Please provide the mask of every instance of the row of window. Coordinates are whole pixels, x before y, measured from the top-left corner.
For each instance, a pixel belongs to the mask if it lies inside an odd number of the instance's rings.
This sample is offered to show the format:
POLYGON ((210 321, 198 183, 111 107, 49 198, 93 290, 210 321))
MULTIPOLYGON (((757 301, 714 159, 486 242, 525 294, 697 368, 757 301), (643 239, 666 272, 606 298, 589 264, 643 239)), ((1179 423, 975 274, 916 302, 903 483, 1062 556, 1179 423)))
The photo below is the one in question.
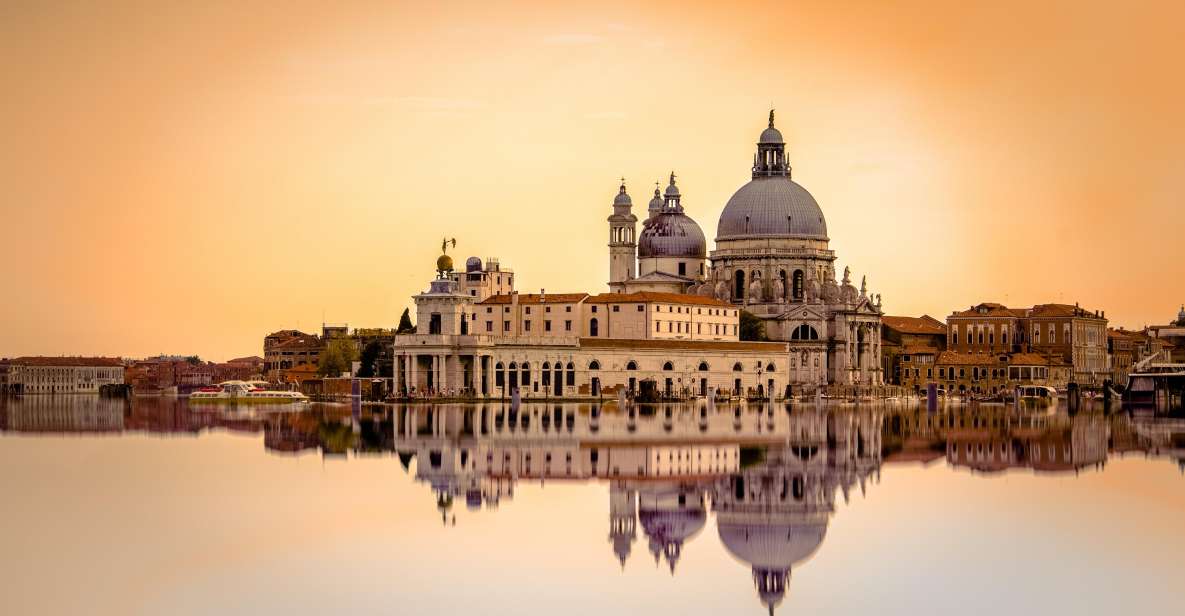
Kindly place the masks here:
MULTIPOLYGON (((655 320, 655 332, 661 333, 664 322, 665 324, 667 333, 691 333, 691 323, 679 321, 661 321, 655 320)), ((709 335, 719 336, 724 335, 728 335, 730 326, 723 324, 713 323, 709 323, 709 335)), ((703 334, 703 323, 696 323, 696 334, 699 335, 703 334)), ((737 335, 737 326, 732 324, 731 329, 731 335, 737 335)))

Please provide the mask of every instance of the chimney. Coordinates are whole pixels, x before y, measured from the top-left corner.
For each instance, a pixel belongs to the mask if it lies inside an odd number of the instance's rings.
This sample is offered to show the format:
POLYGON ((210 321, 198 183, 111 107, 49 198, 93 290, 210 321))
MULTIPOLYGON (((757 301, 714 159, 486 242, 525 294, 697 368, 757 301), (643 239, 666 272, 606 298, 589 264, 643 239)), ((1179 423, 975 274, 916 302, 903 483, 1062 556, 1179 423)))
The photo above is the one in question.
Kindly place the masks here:
POLYGON ((541 287, 540 294, 540 303, 545 303, 546 301, 545 289, 541 287))

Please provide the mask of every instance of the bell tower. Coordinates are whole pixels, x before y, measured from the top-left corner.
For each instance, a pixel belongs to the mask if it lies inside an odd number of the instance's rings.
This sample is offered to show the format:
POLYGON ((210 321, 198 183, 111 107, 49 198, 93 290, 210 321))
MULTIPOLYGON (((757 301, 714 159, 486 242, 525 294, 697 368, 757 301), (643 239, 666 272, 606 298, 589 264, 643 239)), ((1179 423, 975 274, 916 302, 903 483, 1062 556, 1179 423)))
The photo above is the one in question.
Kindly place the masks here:
POLYGON ((611 292, 623 292, 625 282, 636 277, 636 226, 637 218, 632 212, 632 202, 622 178, 622 183, 613 202, 613 213, 608 219, 610 232, 609 245, 609 284, 611 292))

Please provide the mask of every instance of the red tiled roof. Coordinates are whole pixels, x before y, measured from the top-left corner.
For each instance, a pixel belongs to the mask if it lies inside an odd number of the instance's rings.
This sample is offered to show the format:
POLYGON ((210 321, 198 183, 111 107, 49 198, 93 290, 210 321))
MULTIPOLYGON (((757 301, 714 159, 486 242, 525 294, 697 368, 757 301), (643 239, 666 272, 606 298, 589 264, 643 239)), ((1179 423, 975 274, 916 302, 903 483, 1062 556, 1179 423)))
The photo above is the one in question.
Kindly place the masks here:
POLYGON ((695 295, 644 291, 625 294, 615 293, 603 293, 589 298, 587 303, 649 303, 656 302, 680 304, 689 304, 722 307, 731 307, 731 304, 709 297, 695 295))
POLYGON ((290 348, 320 346, 322 342, 318 337, 309 335, 299 337, 291 338, 283 341, 267 349, 270 351, 281 349, 290 348))
POLYGON ((1051 317, 1066 317, 1097 318, 1094 312, 1083 309, 1077 306, 1062 304, 1050 303, 1052 304, 1039 304, 1030 309, 1028 316, 1036 318, 1051 317))
POLYGON ((910 345, 905 347, 901 350, 901 354, 906 355, 936 355, 940 352, 936 347, 925 345, 910 345))
POLYGON ((988 317, 1009 318, 1024 317, 1026 313, 1026 309, 1013 309, 994 302, 983 302, 966 310, 953 312, 951 317, 988 317), (979 310, 981 308, 985 309, 985 312, 981 314, 979 310))
POLYGON ((946 325, 926 314, 921 317, 893 316, 886 315, 882 317, 882 323, 886 326, 903 333, 912 334, 946 334, 946 325))
POLYGON ((936 361, 937 364, 957 365, 999 365, 1000 363, 998 356, 994 354, 974 353, 961 353, 950 350, 941 352, 936 361))
POLYGON ((11 365, 34 366, 67 367, 120 367, 124 364, 119 358, 99 357, 57 357, 33 356, 16 358, 11 360, 11 365))
POLYGON ((243 357, 231 359, 225 362, 229 364, 238 363, 260 363, 264 361, 264 359, 257 356, 249 356, 247 357, 243 357))
POLYGON ((1049 361, 1044 357, 1038 354, 1032 353, 1017 353, 1011 355, 1009 358, 1009 363, 1013 365, 1033 365, 1044 366, 1049 364, 1049 361))
MULTIPOLYGON (((590 295, 586 293, 559 293, 553 294, 550 293, 546 294, 517 294, 519 304, 565 303, 574 303, 579 302, 590 295)), ((512 304, 512 294, 500 294, 491 296, 478 304, 512 304)))

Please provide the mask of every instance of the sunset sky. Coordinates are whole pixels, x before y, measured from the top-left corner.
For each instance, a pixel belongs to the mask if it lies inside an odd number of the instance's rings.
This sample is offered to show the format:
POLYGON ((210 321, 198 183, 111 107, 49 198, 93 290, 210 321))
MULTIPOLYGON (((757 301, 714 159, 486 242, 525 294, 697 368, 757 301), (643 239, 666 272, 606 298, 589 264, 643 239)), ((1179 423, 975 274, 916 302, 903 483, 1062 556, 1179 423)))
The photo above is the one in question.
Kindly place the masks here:
POLYGON ((16 2, 0 4, 0 272, 0 355, 195 353, 212 360, 262 353, 262 336, 281 327, 317 331, 322 320, 388 328, 430 278, 442 236, 457 238, 457 257, 495 256, 516 272, 520 291, 605 291, 608 273, 606 218, 621 175, 642 211, 655 181, 676 171, 687 211, 712 240, 724 202, 748 179, 752 150, 772 104, 798 181, 819 200, 838 259, 883 296, 887 314, 939 316, 985 300, 1021 306, 1058 301, 1106 311, 1112 325, 1135 327, 1171 320, 1185 298, 1185 3, 965 2, 729 2, 701 8, 686 2, 505 3, 357 2, 16 2))

